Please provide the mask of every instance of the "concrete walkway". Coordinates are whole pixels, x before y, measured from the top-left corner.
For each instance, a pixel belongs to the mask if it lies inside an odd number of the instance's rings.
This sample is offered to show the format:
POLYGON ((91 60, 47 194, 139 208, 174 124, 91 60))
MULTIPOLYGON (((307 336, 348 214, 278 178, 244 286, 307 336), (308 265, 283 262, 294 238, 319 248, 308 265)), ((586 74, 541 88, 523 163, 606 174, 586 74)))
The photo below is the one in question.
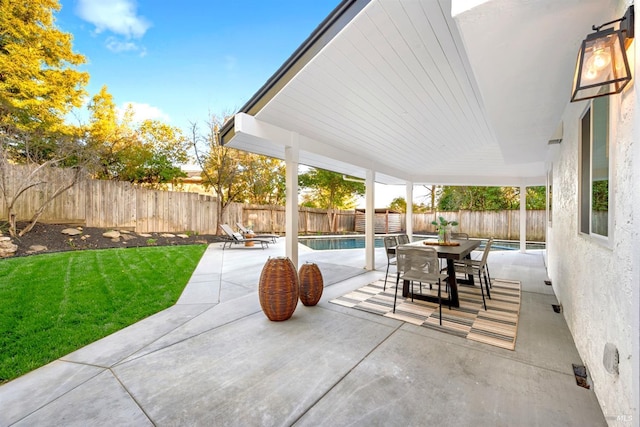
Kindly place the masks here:
POLYGON ((323 273, 325 288, 321 302, 313 308, 299 304, 291 320, 271 323, 262 313, 257 296, 258 277, 268 257, 284 255, 284 240, 268 249, 236 247, 223 251, 218 243, 209 247, 176 305, 0 387, 0 426, 146 426, 218 425, 245 426, 317 425, 409 426, 435 425, 526 426, 607 425, 593 391, 577 386, 571 364, 582 364, 564 319, 550 307, 557 302, 550 287, 543 284, 546 277, 542 253, 492 252, 489 260, 492 277, 520 280, 524 286, 516 351, 505 350, 329 303, 331 299, 382 277, 387 263, 381 248, 376 253, 378 271, 364 271, 364 250, 310 251, 301 247, 300 262, 315 261, 323 273))

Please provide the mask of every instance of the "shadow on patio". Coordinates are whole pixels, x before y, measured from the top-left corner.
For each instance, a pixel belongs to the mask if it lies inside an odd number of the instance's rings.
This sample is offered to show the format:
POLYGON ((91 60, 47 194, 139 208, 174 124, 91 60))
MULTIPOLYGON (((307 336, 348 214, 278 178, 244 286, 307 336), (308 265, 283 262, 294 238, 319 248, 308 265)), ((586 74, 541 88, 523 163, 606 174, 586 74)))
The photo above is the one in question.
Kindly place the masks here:
POLYGON ((262 313, 257 296, 258 277, 267 257, 284 255, 284 241, 266 250, 239 247, 222 251, 217 243, 209 247, 177 305, 0 387, 0 425, 346 425, 607 425, 593 391, 577 386, 571 363, 582 364, 563 316, 551 310, 556 301, 551 287, 544 284, 546 273, 541 252, 492 252, 489 258, 492 277, 522 281, 521 312, 515 351, 506 350, 330 303, 328 301, 382 277, 387 263, 382 249, 377 249, 378 271, 364 271, 364 250, 313 251, 300 248, 300 263, 311 260, 320 266, 326 287, 320 303, 313 308, 299 304, 291 320, 271 323, 262 313))

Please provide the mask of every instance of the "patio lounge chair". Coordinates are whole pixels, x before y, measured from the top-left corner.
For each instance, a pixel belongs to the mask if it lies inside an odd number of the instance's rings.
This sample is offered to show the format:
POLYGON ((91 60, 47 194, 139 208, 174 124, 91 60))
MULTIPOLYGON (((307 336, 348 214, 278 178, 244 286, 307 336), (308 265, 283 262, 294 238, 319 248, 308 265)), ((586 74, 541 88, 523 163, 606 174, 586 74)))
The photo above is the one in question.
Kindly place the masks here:
POLYGON ((228 243, 229 247, 233 244, 244 244, 248 242, 260 243, 263 250, 266 246, 268 249, 268 245, 270 242, 270 240, 259 238, 245 238, 242 234, 238 232, 234 232, 228 224, 221 224, 220 227, 228 236, 230 239, 223 242, 223 250, 228 243))
POLYGON ((238 222, 236 224, 238 228, 242 233, 243 235, 250 234, 251 234, 256 238, 271 239, 272 243, 276 243, 277 240, 280 236, 276 234, 256 234, 252 232, 253 231, 244 227, 242 223, 238 222))

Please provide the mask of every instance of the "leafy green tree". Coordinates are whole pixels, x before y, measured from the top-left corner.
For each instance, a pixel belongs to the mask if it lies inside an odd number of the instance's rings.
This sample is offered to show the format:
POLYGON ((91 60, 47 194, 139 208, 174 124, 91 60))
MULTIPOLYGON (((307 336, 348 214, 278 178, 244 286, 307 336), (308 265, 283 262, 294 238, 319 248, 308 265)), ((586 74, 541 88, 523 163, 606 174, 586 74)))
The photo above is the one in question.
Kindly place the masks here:
POLYGON ((389 211, 390 210, 401 212, 406 212, 407 205, 406 200, 405 198, 401 197, 395 197, 391 202, 388 207, 389 211))
MULTIPOLYGON (((407 204, 405 198, 401 197, 396 197, 398 198, 393 199, 388 207, 390 211, 391 210, 406 213, 407 204)), ((419 213, 428 212, 430 208, 423 204, 419 204, 413 203, 413 213, 419 213)))
POLYGON ((281 160, 242 151, 220 144, 219 132, 226 117, 223 121, 218 115, 212 115, 207 124, 207 131, 206 135, 201 135, 196 123, 191 123, 191 141, 193 145, 197 161, 202 169, 203 184, 212 191, 218 201, 218 211, 217 223, 221 223, 223 215, 231 202, 243 203, 283 205, 285 201, 286 195, 286 181, 284 164, 281 160))
POLYGON ((201 135, 196 123, 191 123, 191 141, 193 145, 197 160, 202 170, 203 186, 212 190, 216 197, 218 203, 217 216, 217 223, 221 225, 223 215, 231 202, 242 202, 246 189, 246 184, 242 177, 246 167, 243 163, 243 152, 220 144, 219 133, 224 120, 213 114, 207 124, 207 131, 206 135, 201 135))
MULTIPOLYGON (((518 187, 494 187, 472 186, 444 186, 439 196, 438 203, 438 210, 445 211, 470 210, 474 211, 497 210, 510 210, 519 209, 520 201, 519 203, 520 191, 518 187)), ((545 209, 545 187, 527 187, 527 209, 545 209)))
POLYGON ((532 186, 527 188, 526 209, 531 210, 546 210, 546 186, 532 186))
POLYGON ((441 191, 442 186, 430 185, 422 185, 427 191, 427 195, 423 196, 428 202, 426 205, 423 203, 427 209, 426 211, 433 211, 436 207, 436 200, 438 196, 441 191))
POLYGON ((106 86, 103 86, 100 92, 94 96, 88 108, 91 112, 90 124, 87 128, 87 137, 88 145, 95 153, 98 165, 95 170, 96 178, 126 181, 158 188, 186 175, 178 165, 188 161, 188 153, 189 141, 184 137, 179 129, 156 120, 146 120, 138 124, 133 124, 133 111, 129 105, 122 120, 118 120, 116 108, 112 95, 108 93, 106 86))
POLYGON ((248 203, 266 205, 284 205, 286 198, 286 186, 285 163, 280 160, 274 158, 253 154, 247 154, 244 158, 246 162, 244 177, 246 184, 245 201, 248 203))
POLYGON ((145 184, 155 187, 174 182, 179 178, 186 177, 179 165, 185 163, 189 160, 188 153, 188 140, 184 137, 179 129, 156 120, 145 120, 134 129, 135 140, 134 149, 132 150, 133 158, 129 159, 130 172, 121 177, 128 181, 145 184))
POLYGON ((312 168, 308 171, 299 175, 299 185, 301 189, 306 189, 307 191, 303 196, 303 206, 325 209, 326 208, 331 232, 335 231, 337 214, 337 209, 353 209, 356 205, 356 198, 365 194, 365 183, 357 182, 350 180, 345 180, 342 174, 321 169, 312 168))
POLYGON ((85 94, 84 88, 88 81, 88 73, 73 69, 85 62, 85 57, 72 51, 72 36, 56 28, 53 13, 59 10, 60 6, 57 0, 36 0, 24 1, 0 0, 0 131, 9 135, 22 131, 31 131, 30 140, 32 154, 37 151, 38 139, 42 137, 44 149, 50 149, 60 135, 72 132, 65 123, 65 115, 75 107, 79 107, 85 94))
POLYGON ((14 236, 23 236, 33 227, 47 206, 57 197, 73 186, 78 180, 82 169, 88 162, 87 150, 77 129, 65 123, 65 117, 73 108, 81 105, 89 75, 74 68, 84 63, 86 58, 72 51, 71 35, 56 29, 53 13, 61 8, 57 0, 36 0, 24 1, 0 0, 0 194, 6 207, 10 234, 14 236), (33 207, 33 214, 27 226, 21 230, 17 229, 15 208, 29 190, 41 188, 48 185, 49 189, 38 205, 33 207), (51 167, 74 167, 66 180, 58 181, 54 189, 46 180, 44 172, 51 167), (21 164, 23 173, 9 185, 8 164, 21 164))

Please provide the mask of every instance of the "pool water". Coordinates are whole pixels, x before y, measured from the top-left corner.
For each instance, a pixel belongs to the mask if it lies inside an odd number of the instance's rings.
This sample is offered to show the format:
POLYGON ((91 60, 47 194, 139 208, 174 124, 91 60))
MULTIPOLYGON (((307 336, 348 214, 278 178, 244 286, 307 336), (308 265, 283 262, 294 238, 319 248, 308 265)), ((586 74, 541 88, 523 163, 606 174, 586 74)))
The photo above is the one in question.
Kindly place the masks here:
MULTIPOLYGON (((302 237, 298 239, 300 243, 314 250, 356 249, 365 247, 364 235, 355 237, 330 237, 308 238, 302 237)), ((520 247, 520 243, 511 241, 500 241, 494 240, 491 250, 518 250, 520 247)), ((527 250, 541 249, 545 249, 545 243, 527 242, 526 246, 527 250)), ((379 248, 384 247, 383 239, 380 237, 375 237, 375 247, 379 248)), ((478 250, 483 250, 486 240, 483 240, 478 250)), ((422 240, 422 236, 415 236, 413 240, 422 240)))
MULTIPOLYGON (((332 237, 328 238, 299 238, 298 242, 312 249, 317 250, 353 249, 364 248, 365 246, 365 242, 364 237, 332 237)), ((384 247, 383 239, 379 238, 375 238, 375 247, 384 247)))

